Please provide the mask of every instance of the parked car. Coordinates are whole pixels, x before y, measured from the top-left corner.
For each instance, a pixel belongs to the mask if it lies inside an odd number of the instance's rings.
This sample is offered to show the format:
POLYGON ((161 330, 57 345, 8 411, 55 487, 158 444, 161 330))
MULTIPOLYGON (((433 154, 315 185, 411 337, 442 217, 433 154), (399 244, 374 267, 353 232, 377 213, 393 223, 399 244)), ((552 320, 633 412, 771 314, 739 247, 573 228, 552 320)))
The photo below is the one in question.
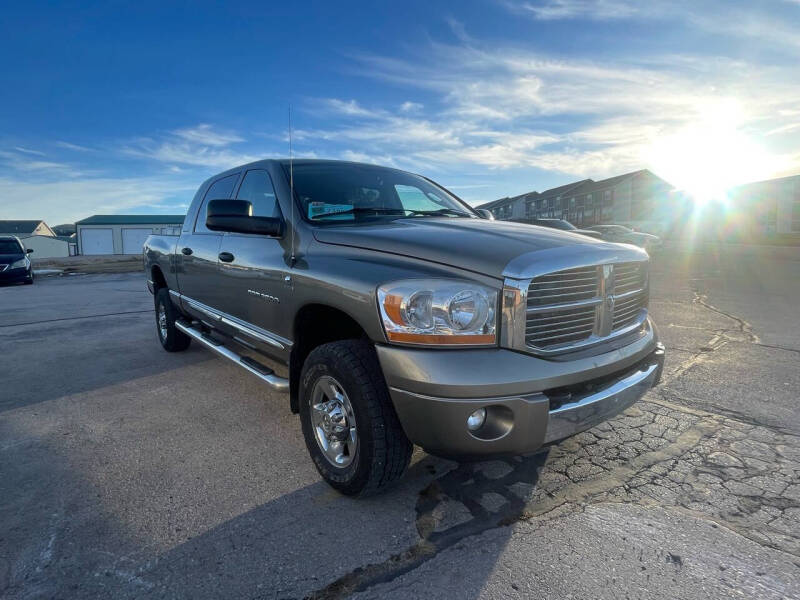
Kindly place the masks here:
POLYGON ((547 218, 518 218, 516 219, 512 219, 512 221, 525 223, 539 226, 548 227, 565 231, 569 231, 573 233, 577 233, 598 239, 602 239, 602 235, 598 232, 586 229, 580 229, 568 221, 563 219, 547 218))
POLYGON ((662 245, 662 241, 658 236, 647 233, 635 231, 625 226, 619 225, 597 225, 589 228, 600 233, 603 239, 607 241, 632 244, 643 248, 649 251, 657 249, 662 245))
POLYGON ((34 252, 32 249, 26 249, 20 240, 15 236, 0 236, 0 283, 20 283, 33 284, 34 280, 34 275, 31 262, 28 255, 34 252))
POLYGON ((306 160, 264 160, 228 170, 203 182, 192 201, 180 237, 153 235, 144 242, 147 286, 154 295, 157 334, 165 351, 184 351, 193 340, 261 379, 271 390, 288 393, 288 408, 299 415, 307 449, 321 476, 334 488, 351 495, 372 493, 402 476, 415 443, 430 453, 459 458, 526 453, 589 428, 627 408, 659 381, 665 351, 648 313, 648 256, 640 249, 515 223, 487 220, 447 190, 423 177, 390 168, 334 161, 306 160))

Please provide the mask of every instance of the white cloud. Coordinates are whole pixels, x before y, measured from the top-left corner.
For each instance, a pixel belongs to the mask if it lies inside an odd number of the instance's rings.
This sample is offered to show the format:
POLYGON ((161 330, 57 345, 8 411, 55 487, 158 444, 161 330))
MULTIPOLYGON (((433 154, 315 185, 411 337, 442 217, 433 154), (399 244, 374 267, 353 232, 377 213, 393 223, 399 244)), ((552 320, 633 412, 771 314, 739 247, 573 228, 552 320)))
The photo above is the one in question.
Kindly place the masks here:
POLYGON ((93 214, 118 213, 145 206, 151 207, 159 212, 181 212, 176 208, 190 201, 197 185, 175 180, 146 177, 136 178, 105 178, 74 180, 61 180, 43 183, 4 177, 0 179, 0 195, 5 203, 4 218, 19 219, 41 218, 50 223, 73 222, 93 214), (185 202, 175 203, 174 197, 184 198, 185 202))
POLYGON ((68 142, 59 140, 59 141, 54 142, 54 145, 61 148, 73 151, 82 152, 86 152, 91 151, 91 148, 68 142))
POLYGON ((583 17, 605 20, 629 18, 641 12, 641 7, 646 7, 649 3, 638 3, 610 0, 546 0, 542 1, 529 1, 519 2, 507 1, 502 3, 512 11, 529 15, 540 20, 569 19, 583 17))
POLYGON ((424 91, 438 101, 425 104, 442 108, 413 111, 365 106, 354 100, 323 99, 319 104, 339 119, 326 129, 301 131, 299 136, 306 142, 317 140, 344 146, 351 154, 392 157, 395 165, 419 164, 427 168, 450 168, 471 165, 492 169, 531 167, 578 177, 611 175, 647 166, 651 148, 660 138, 698 125, 717 107, 734 101, 741 110, 729 125, 751 139, 774 138, 774 147, 765 149, 778 169, 785 170, 789 154, 777 144, 798 146, 800 132, 786 122, 787 116, 797 115, 795 98, 800 97, 800 83, 794 75, 794 65, 758 64, 716 56, 682 55, 655 55, 594 61, 588 58, 563 58, 513 47, 470 42, 449 45, 433 42, 404 59, 374 55, 359 55, 360 71, 373 78, 424 91))
POLYGON ((252 152, 239 150, 233 147, 246 140, 234 132, 217 130, 207 123, 194 126, 175 130, 166 135, 155 138, 141 138, 123 146, 123 152, 131 156, 167 163, 170 169, 186 165, 209 168, 215 170, 224 170, 241 164, 255 161, 267 157, 252 152))
POLYGON ((244 138, 233 132, 216 130, 209 124, 200 124, 195 126, 176 130, 172 132, 175 136, 191 143, 203 146, 221 147, 244 141, 244 138))
POLYGON ((18 146, 17 145, 14 149, 19 152, 22 153, 39 156, 45 156, 45 153, 37 150, 28 149, 18 146))
POLYGON ((425 107, 420 103, 408 101, 402 103, 400 107, 400 111, 404 113, 415 113, 420 111, 425 107))

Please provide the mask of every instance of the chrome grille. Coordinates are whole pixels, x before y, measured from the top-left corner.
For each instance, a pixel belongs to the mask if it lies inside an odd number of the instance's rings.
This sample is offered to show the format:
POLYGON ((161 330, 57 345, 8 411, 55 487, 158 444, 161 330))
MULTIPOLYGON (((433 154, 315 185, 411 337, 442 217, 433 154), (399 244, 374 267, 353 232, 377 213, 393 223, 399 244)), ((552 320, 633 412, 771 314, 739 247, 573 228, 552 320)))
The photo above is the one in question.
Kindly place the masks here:
POLYGON ((648 299, 647 278, 647 262, 625 262, 611 265, 597 265, 568 269, 537 276, 531 280, 527 290, 525 333, 525 345, 533 350, 564 351, 611 337, 643 320, 648 299))
POLYGON ((614 294, 617 296, 636 290, 641 290, 645 288, 647 275, 647 263, 642 263, 630 262, 628 263, 619 263, 614 265, 614 294))
POLYGON ((617 330, 633 323, 638 317, 641 310, 647 307, 648 296, 647 283, 647 263, 637 262, 621 263, 615 265, 614 286, 614 294, 618 299, 615 301, 612 330, 617 330))
POLYGON ((529 287, 528 296, 528 306, 537 306, 568 303, 589 299, 597 296, 598 288, 598 275, 596 266, 584 268, 571 269, 543 275, 534 279, 529 287))

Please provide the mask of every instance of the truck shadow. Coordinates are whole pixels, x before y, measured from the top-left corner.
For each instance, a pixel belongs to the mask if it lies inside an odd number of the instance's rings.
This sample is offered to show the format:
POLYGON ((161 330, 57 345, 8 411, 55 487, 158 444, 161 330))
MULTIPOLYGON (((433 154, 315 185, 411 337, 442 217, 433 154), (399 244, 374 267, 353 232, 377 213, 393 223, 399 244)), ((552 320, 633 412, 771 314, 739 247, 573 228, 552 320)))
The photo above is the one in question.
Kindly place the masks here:
MULTIPOLYGON (((393 581, 468 538, 516 521, 524 511, 526 493, 535 488, 539 472, 549 454, 545 451, 535 456, 455 465, 427 455, 414 465, 401 486, 377 497, 359 500, 339 496, 321 482, 270 502, 221 525, 159 557, 139 575, 159 588, 159 594, 191 598, 220 595, 230 598, 302 598, 325 599, 345 598, 363 591, 368 596, 382 596, 381 586, 393 581), (398 508, 402 509, 413 490, 420 487, 414 506, 417 541, 387 556, 398 527, 398 508), (369 557, 377 555, 383 559, 370 563, 369 557), (320 504, 319 494, 331 499, 320 504)), ((451 598, 475 598, 484 587, 503 546, 495 538, 496 557, 488 547, 484 547, 479 569, 471 569, 469 580, 454 582, 451 598)), ((511 536, 511 529, 504 528, 499 536, 511 536)), ((407 515, 399 523, 408 522, 407 515)))
MULTIPOLYGON (((523 512, 525 494, 534 488, 548 454, 459 465, 420 453, 400 484, 378 496, 359 500, 341 496, 320 480, 296 489, 235 516, 199 534, 180 533, 183 527, 193 530, 191 511, 173 522, 181 527, 158 533, 153 540, 147 533, 147 511, 170 512, 181 491, 165 486, 143 495, 138 503, 125 508, 112 501, 102 480, 87 477, 83 470, 91 460, 91 448, 72 450, 89 453, 80 460, 65 453, 58 438, 43 443, 21 437, 19 444, 4 449, 8 461, 0 470, 0 491, 8 507, 17 507, 0 528, 0 536, 7 544, 0 547, 0 594, 5 597, 58 596, 67 591, 70 597, 281 598, 343 598, 362 591, 380 595, 382 586, 434 559, 439 554, 498 526, 491 545, 482 546, 479 566, 471 568, 468 580, 454 580, 451 597, 476 598, 494 569, 512 529, 500 527, 516 520, 523 512), (125 513, 134 508, 135 518, 125 513)), ((21 435, 11 429, 3 431, 9 440, 21 435)), ((199 497, 190 501, 215 503, 216 499, 199 497)), ((240 496, 245 505, 258 496, 240 496)), ((180 480, 194 479, 199 471, 180 480)))

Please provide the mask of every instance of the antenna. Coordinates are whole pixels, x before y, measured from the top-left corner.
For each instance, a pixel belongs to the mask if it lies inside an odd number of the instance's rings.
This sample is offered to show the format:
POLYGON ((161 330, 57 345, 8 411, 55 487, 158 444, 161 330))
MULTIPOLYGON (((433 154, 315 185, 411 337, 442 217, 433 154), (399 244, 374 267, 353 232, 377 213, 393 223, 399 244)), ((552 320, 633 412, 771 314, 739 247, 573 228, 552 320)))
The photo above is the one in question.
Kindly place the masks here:
POLYGON ((294 218, 294 212, 295 200, 293 186, 293 159, 292 134, 291 103, 288 107, 289 127, 289 150, 290 184, 291 226, 291 247, 290 266, 293 267, 296 261, 295 250, 295 234, 296 224, 294 218))

